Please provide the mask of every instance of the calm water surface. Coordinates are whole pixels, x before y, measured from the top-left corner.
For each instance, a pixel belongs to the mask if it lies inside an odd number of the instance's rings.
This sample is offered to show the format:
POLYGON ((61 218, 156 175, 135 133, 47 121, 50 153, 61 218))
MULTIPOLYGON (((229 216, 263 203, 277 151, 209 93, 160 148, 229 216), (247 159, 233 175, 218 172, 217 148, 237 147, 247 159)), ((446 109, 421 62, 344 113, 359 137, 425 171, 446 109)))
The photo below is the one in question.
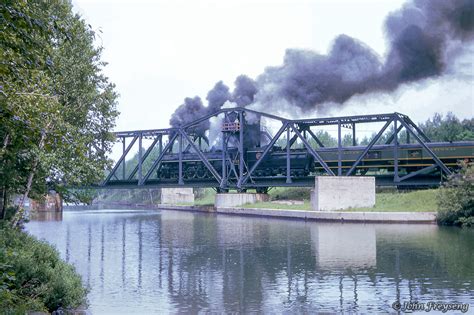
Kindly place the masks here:
POLYGON ((90 287, 89 299, 90 311, 94 314, 147 313, 244 312, 280 313, 285 312, 393 312, 392 302, 426 301, 461 302, 470 304, 469 314, 474 311, 474 231, 454 228, 440 228, 435 225, 356 224, 322 223, 171 211, 101 210, 102 211, 65 211, 60 220, 31 221, 26 227, 30 233, 55 245, 64 259, 76 266, 86 285, 90 287))

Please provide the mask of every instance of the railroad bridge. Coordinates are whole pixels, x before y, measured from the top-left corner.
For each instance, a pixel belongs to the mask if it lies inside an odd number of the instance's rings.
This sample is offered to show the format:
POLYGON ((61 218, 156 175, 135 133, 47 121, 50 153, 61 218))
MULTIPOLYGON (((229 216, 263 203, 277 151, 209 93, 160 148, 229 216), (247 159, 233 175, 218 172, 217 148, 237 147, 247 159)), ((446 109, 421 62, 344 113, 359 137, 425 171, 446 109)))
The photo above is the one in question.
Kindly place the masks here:
POLYGON ((212 187, 223 193, 231 189, 242 191, 253 189, 264 193, 269 187, 282 186, 314 186, 314 178, 319 175, 336 176, 374 176, 378 186, 437 186, 455 169, 460 160, 474 161, 474 141, 436 143, 431 141, 409 117, 400 113, 377 114, 326 118, 288 119, 270 114, 239 107, 223 109, 177 128, 127 131, 114 133, 122 145, 122 154, 101 184, 102 187, 112 188, 141 187, 212 187), (378 128, 373 138, 364 145, 357 143, 358 128, 369 124, 378 128), (337 143, 330 146, 321 139, 318 130, 332 125, 337 143), (344 139, 343 133, 350 135, 344 139))

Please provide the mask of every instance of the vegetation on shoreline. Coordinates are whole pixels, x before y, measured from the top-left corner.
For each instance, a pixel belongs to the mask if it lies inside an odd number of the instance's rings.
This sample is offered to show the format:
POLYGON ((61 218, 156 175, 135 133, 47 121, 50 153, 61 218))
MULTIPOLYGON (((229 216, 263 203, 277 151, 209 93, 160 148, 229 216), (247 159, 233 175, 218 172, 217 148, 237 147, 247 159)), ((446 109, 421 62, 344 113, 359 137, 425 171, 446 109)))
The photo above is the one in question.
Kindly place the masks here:
POLYGON ((437 198, 439 209, 437 218, 439 223, 445 225, 457 225, 466 227, 470 226, 474 226, 474 166, 469 166, 464 163, 460 171, 460 172, 452 175, 444 186, 440 188, 437 198))
POLYGON ((85 304, 87 291, 83 286, 81 278, 75 271, 73 267, 62 260, 57 250, 47 243, 40 241, 24 232, 10 227, 4 222, 0 221, 0 278, 0 313, 5 314, 24 314, 31 311, 52 312, 59 309, 66 310, 73 309, 85 304))
MULTIPOLYGON (((447 210, 454 205, 459 205, 459 203, 448 201, 452 198, 462 198, 467 202, 474 200, 472 185, 472 178, 470 186, 465 183, 464 189, 464 193, 460 194, 457 190, 452 187, 448 186, 438 189, 432 189, 408 191, 399 192, 395 190, 391 191, 384 191, 376 193, 376 205, 372 208, 354 208, 348 209, 345 211, 384 212, 434 212, 440 209, 439 212, 447 218, 447 210)), ((244 208, 261 208, 274 209, 297 210, 311 210, 310 197, 311 188, 297 188, 277 187, 269 190, 269 201, 243 205, 244 208)), ((179 205, 186 206, 213 206, 216 190, 209 188, 195 190, 195 203, 184 203, 179 205)), ((454 224, 453 216, 449 216, 451 223, 439 221, 443 224, 454 224)), ((468 219, 462 219, 464 223, 468 219)), ((148 193, 142 192, 143 196, 148 193)), ((460 221, 455 224, 462 224, 460 221)))
POLYGON ((115 87, 102 72, 106 63, 101 60, 102 48, 95 45, 95 33, 90 25, 72 11, 72 4, 65 0, 45 1, 7 0, 0 3, 0 19, 3 23, 0 38, 0 48, 2 52, 2 82, 0 90, 0 219, 3 218, 4 210, 11 205, 11 197, 19 194, 19 210, 12 222, 13 227, 21 222, 24 212, 23 205, 28 197, 39 199, 50 190, 60 193, 64 199, 74 201, 83 198, 81 192, 67 188, 97 183, 103 177, 104 169, 112 163, 107 157, 114 140, 112 130, 117 116, 115 87))
POLYGON ((2 52, 0 98, 0 314, 23 314, 33 311, 51 311, 74 308, 85 303, 86 291, 79 276, 72 266, 62 261, 58 253, 53 247, 30 236, 21 230, 25 217, 24 205, 27 198, 41 199, 49 190, 55 190, 67 201, 81 201, 90 198, 90 194, 83 190, 72 190, 68 188, 96 183, 103 178, 104 170, 112 163, 107 157, 115 138, 111 132, 117 116, 115 87, 103 73, 105 62, 101 60, 102 48, 95 43, 96 34, 90 25, 72 10, 72 2, 65 0, 41 1, 8 0, 0 2, 0 18, 2 25, 0 36, 0 48, 2 52), (17 204, 13 205, 13 196, 19 196, 17 204))
MULTIPOLYGON (((382 192, 376 194, 376 205, 372 208, 352 208, 344 211, 357 211, 380 212, 429 212, 436 211, 437 207, 436 202, 436 198, 437 190, 433 189, 429 190, 423 190, 407 192, 382 192)), ((243 206, 247 208, 265 208, 276 209, 299 210, 311 210, 311 205, 308 198, 303 199, 304 204, 280 204, 273 202, 261 202, 254 204, 249 204, 243 206)), ((290 192, 287 194, 294 194, 294 192, 290 192)), ((302 199, 293 199, 297 201, 302 199)))

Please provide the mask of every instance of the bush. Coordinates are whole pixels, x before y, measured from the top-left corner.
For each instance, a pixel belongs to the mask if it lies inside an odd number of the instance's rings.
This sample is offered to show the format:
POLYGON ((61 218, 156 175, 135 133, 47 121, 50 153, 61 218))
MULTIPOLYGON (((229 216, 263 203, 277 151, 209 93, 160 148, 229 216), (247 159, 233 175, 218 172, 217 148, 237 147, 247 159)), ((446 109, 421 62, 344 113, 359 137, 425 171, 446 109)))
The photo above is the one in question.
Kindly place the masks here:
POLYGON ((290 188, 275 188, 271 190, 269 192, 271 200, 309 200, 310 196, 311 188, 301 187, 292 187, 290 188))
POLYGON ((81 279, 72 266, 61 260, 58 252, 53 247, 46 243, 38 240, 22 231, 12 229, 5 224, 0 227, 0 313, 24 313, 28 311, 47 311, 51 312, 60 309, 72 309, 84 304, 87 292, 82 283, 81 279))
POLYGON ((16 213, 18 209, 18 207, 16 206, 8 206, 10 207, 6 207, 5 211, 4 218, 5 221, 9 221, 13 218, 16 213))
POLYGON ((474 166, 463 163, 459 172, 459 173, 451 175, 445 185, 439 189, 439 193, 437 198, 438 208, 438 223, 447 225, 474 226, 474 166))

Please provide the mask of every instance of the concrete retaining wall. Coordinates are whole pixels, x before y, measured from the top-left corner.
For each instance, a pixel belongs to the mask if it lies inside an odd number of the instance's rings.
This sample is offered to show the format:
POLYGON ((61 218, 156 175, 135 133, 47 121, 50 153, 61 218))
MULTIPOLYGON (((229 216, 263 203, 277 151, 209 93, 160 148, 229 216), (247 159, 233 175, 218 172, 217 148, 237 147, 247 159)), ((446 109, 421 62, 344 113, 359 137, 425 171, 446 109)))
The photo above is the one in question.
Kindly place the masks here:
MULTIPOLYGON (((259 209, 255 208, 224 207, 216 208, 213 206, 191 206, 169 205, 140 205, 130 206, 123 207, 123 209, 151 210, 175 210, 196 212, 215 213, 233 215, 269 217, 274 217, 278 218, 323 221, 355 222, 378 223, 436 223, 436 212, 355 212, 333 211, 321 212, 302 210, 259 209)), ((96 210, 98 207, 68 206, 66 210, 96 210)), ((122 209, 116 206, 108 206, 100 209, 122 209)))
POLYGON ((317 212, 313 211, 299 210, 259 209, 261 208, 245 208, 229 207, 227 208, 216 208, 215 212, 219 213, 228 214, 258 216, 265 216, 287 218, 310 220, 335 221, 350 222, 375 222, 398 223, 436 223, 436 212, 359 212, 337 211, 329 211, 325 212, 321 211, 317 212))
POLYGON ((224 207, 233 207, 251 203, 264 202, 269 200, 268 194, 248 193, 225 193, 221 194, 215 194, 215 208, 224 207))
POLYGON ((349 176, 315 176, 315 187, 311 194, 311 199, 312 209, 316 211, 323 211, 342 210, 350 208, 369 207, 375 206, 375 177, 349 176))
POLYGON ((190 203, 194 203, 194 197, 193 188, 162 188, 161 193, 161 204, 168 204, 172 205, 175 204, 190 203))

